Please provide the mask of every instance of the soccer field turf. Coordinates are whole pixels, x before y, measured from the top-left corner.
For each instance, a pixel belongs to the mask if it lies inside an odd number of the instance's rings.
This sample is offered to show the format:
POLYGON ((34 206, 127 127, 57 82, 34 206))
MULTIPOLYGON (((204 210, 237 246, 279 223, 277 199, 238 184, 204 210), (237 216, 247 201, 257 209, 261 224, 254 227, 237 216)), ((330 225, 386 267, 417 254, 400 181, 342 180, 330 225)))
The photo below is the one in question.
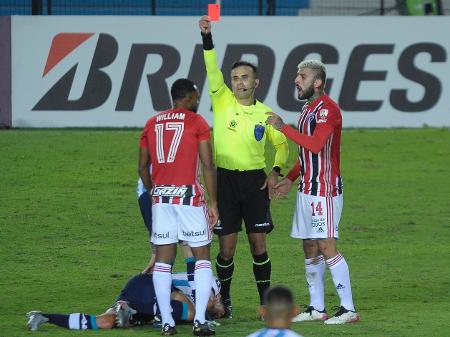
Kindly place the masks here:
MULTIPOLYGON (((136 198, 138 130, 2 130, 0 134, 0 254, 1 258, 0 289, 0 336, 28 336, 32 334, 25 329, 25 312, 32 310, 57 313, 83 312, 90 314, 100 314, 113 302, 128 278, 145 268, 149 254, 146 231, 140 216, 136 198)), ((304 336, 423 336, 442 337, 450 335, 449 312, 450 266, 450 129, 352 129, 343 131, 341 166, 344 179, 345 201, 338 246, 349 264, 355 304, 362 318, 359 323, 343 326, 325 326, 319 322, 293 324, 293 329, 304 336)), ((272 284, 285 284, 293 289, 298 304, 309 304, 300 241, 289 238, 295 195, 293 190, 288 198, 271 203, 276 228, 267 241, 273 268, 272 284)), ((244 336, 264 325, 257 318, 258 297, 253 278, 251 258, 245 235, 240 235, 236 259, 232 295, 235 316, 232 320, 221 320, 222 325, 217 328, 217 336, 244 336)), ((158 336, 160 332, 151 327, 93 332, 71 331, 45 324, 34 336, 158 336)), ((326 291, 326 306, 331 315, 333 306, 340 304, 327 270, 326 291)), ((178 327, 180 337, 192 335, 190 325, 178 327)), ((294 162, 296 150, 292 143, 289 165, 294 162)), ((216 257, 218 246, 215 239, 211 256, 216 257)), ((184 270, 180 255, 175 269, 184 270)))

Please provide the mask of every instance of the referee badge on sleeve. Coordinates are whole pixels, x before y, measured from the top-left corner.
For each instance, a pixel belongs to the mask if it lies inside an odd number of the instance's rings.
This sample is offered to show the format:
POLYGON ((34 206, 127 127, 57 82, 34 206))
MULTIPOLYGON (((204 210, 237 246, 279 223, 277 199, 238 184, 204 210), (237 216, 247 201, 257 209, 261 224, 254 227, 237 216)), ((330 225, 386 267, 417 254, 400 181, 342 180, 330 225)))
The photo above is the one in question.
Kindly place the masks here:
POLYGON ((261 125, 255 125, 254 130, 254 135, 256 140, 259 141, 263 138, 265 130, 265 127, 261 125))

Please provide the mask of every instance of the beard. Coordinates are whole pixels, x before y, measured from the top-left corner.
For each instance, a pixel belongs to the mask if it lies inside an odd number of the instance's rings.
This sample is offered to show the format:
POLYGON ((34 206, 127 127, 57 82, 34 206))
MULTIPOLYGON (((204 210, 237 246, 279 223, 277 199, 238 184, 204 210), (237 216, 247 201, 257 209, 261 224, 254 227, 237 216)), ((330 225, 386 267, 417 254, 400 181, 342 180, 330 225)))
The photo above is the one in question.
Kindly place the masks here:
POLYGON ((312 95, 313 97, 314 92, 314 88, 311 84, 310 86, 301 91, 302 92, 298 94, 298 98, 301 100, 308 100, 312 95))

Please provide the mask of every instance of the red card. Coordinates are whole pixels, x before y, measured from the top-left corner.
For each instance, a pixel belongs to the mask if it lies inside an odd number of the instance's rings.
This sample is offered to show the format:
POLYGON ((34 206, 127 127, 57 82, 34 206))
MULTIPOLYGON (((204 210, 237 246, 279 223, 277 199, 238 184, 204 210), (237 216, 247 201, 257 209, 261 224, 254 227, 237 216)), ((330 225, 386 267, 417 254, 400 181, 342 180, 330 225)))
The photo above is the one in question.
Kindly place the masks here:
POLYGON ((208 4, 208 16, 209 16, 211 21, 220 21, 220 4, 208 4))

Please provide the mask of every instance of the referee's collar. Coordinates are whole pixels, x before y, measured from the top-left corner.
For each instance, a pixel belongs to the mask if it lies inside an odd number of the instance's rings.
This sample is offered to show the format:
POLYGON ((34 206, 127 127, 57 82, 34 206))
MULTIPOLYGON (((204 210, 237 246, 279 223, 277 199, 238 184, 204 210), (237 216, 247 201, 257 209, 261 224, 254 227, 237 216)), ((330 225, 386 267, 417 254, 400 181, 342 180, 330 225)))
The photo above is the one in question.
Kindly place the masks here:
MULTIPOLYGON (((242 105, 241 103, 241 106, 245 107, 249 107, 256 106, 257 102, 257 100, 255 99, 252 105, 242 105)), ((251 111, 247 111, 245 108, 244 110, 244 114, 247 114, 252 115, 254 112, 250 110, 251 111)))

